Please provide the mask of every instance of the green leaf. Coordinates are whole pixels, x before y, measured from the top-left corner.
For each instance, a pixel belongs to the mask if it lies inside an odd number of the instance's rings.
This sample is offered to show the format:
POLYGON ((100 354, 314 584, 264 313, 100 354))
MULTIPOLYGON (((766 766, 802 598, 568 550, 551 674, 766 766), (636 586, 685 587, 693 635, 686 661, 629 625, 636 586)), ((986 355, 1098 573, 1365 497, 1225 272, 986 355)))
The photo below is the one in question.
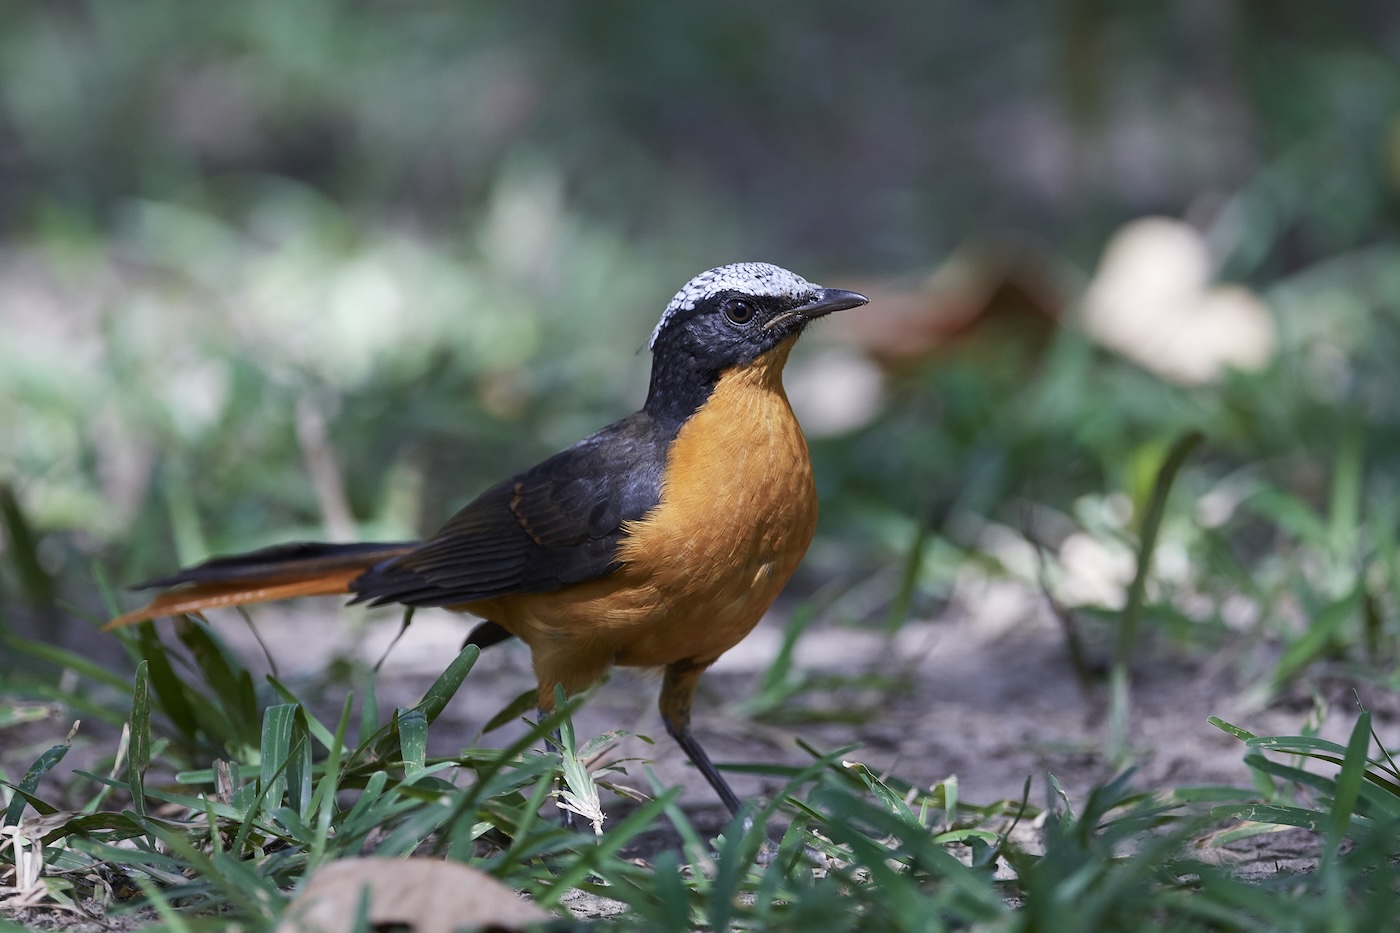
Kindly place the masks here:
POLYGON ((0 519, 8 538, 7 553, 12 560, 30 605, 41 612, 48 613, 53 611, 56 591, 54 579, 46 569, 38 554, 38 539, 9 483, 2 483, 0 487, 0 519))
POLYGON ((690 909, 691 893, 682 880, 681 866, 676 852, 668 850, 659 854, 654 861, 654 887, 648 900, 661 914, 661 929, 684 930, 692 928, 690 909))
POLYGON ((186 686, 183 680, 176 675, 170 663, 166 647, 160 642, 154 624, 146 623, 137 627, 137 638, 143 659, 149 666, 151 683, 162 709, 186 740, 192 742, 199 730, 198 720, 186 694, 186 686))
POLYGON ((427 716, 419 709, 400 709, 396 715, 401 751, 406 773, 410 777, 425 768, 428 726, 429 722, 427 716))
MULTIPOLYGON (((186 785, 211 785, 215 783, 217 778, 214 767, 181 771, 175 773, 175 779, 178 783, 186 785)), ((258 777, 261 771, 260 766, 255 764, 244 764, 233 766, 231 774, 240 781, 258 777)))
POLYGON ((34 795, 32 791, 27 791, 21 787, 0 779, 0 786, 10 787, 15 796, 11 801, 7 813, 7 818, 10 813, 14 813, 16 824, 23 812, 23 807, 26 802, 31 806, 42 816, 48 816, 59 812, 58 808, 34 795))
POLYGON ((71 747, 72 732, 63 743, 49 748, 35 760, 27 770, 19 785, 15 788, 17 792, 11 801, 6 811, 4 821, 5 825, 18 825, 26 803, 32 800, 40 779, 63 759, 71 747))
POLYGON ((378 804, 388 780, 388 775, 383 771, 377 771, 371 774, 360 795, 342 821, 342 827, 351 827, 365 820, 368 813, 378 804))
POLYGON ((1246 501, 1249 507, 1263 516, 1281 526, 1284 530, 1303 542, 1321 548, 1326 547, 1330 533, 1322 518, 1307 504, 1301 500, 1271 487, 1263 487, 1246 501))
POLYGON ((1304 808, 1257 803, 1245 805, 1230 805, 1211 808, 1211 816, 1215 819, 1236 819, 1254 822, 1294 826, 1308 829, 1314 832, 1321 832, 1326 819, 1325 814, 1304 808))
POLYGON ((124 814, 112 812, 99 812, 75 817, 47 834, 43 840, 46 845, 51 845, 70 835, 93 835, 100 832, 109 834, 108 838, 125 839, 144 835, 145 831, 139 822, 124 814))
POLYGON ((1328 827, 1328 858, 1333 857, 1350 824, 1350 820, 1354 812, 1366 770, 1371 734, 1371 712, 1363 711, 1359 716, 1349 740, 1344 761, 1336 782, 1336 787, 1328 827))
POLYGON ((227 734, 215 737, 224 742, 232 741, 251 746, 257 744, 259 732, 259 718, 256 694, 252 677, 233 654, 216 639, 204 624, 187 620, 177 624, 176 631, 195 659, 210 688, 219 700, 226 719, 227 734))
POLYGON ((19 654, 69 670, 94 683, 125 693, 131 685, 124 675, 108 669, 91 660, 57 646, 29 640, 12 635, 5 641, 5 647, 19 654))
POLYGON ((374 678, 372 674, 366 677, 362 693, 363 699, 360 714, 359 728, 357 736, 357 744, 366 748, 379 731, 379 712, 374 678))
MULTIPOLYGON (((796 608, 785 623, 779 651, 767 665, 758 685, 740 705, 740 716, 760 716, 774 710, 803 688, 807 678, 794 670, 794 652, 801 635, 817 617, 814 607, 806 603, 796 608)), ((892 632, 904 623, 908 605, 902 607, 892 606, 887 626, 892 632)))
POLYGON ((1137 556, 1136 569, 1119 622, 1110 677, 1110 698, 1108 740, 1109 757, 1116 760, 1126 755, 1128 722, 1131 714, 1130 663, 1137 644, 1152 562, 1169 495, 1178 473, 1191 453, 1205 438, 1200 431, 1188 431, 1178 436, 1161 463, 1143 519, 1137 556))
POLYGON ((54 717, 54 710, 49 706, 42 704, 23 704, 16 701, 5 700, 5 706, 0 706, 0 730, 11 728, 23 724, 42 721, 54 717))
POLYGON ((1207 722, 1211 725, 1235 737, 1244 741, 1252 740, 1256 738, 1255 734, 1229 723, 1224 720, 1214 716, 1209 716, 1207 722))
POLYGON ((1309 663, 1322 655, 1338 636, 1344 623, 1355 616, 1360 608, 1365 581, 1359 581, 1348 594, 1330 604, 1313 618, 1302 635, 1290 645, 1278 662, 1270 679, 1275 690, 1280 688, 1309 663))
MULTIPOLYGON (((333 748, 334 736, 320 721, 305 714, 299 721, 303 723, 320 745, 329 751, 333 748)), ((301 706, 305 713, 305 708, 293 692, 272 675, 267 675, 267 681, 279 695, 288 702, 301 706)))
POLYGON ((549 908, 606 860, 648 827, 674 800, 679 794, 679 789, 672 789, 638 808, 597 841, 596 845, 586 847, 578 859, 566 867, 552 880, 549 888, 537 895, 536 900, 544 907, 549 908))
POLYGON ((1325 752, 1341 757, 1346 754, 1347 749, 1340 744, 1310 736, 1260 736, 1248 738, 1246 742, 1247 747, 1263 750, 1272 750, 1298 753, 1305 750, 1325 752))
POLYGON ((1136 646, 1141 615, 1146 596, 1146 584, 1170 492, 1177 475, 1187 458, 1205 438, 1200 431, 1188 431, 1178 437, 1163 460, 1158 472, 1143 519, 1135 572, 1119 626, 1113 663, 1126 667, 1136 646))
POLYGON ((148 662, 144 660, 138 664, 135 675, 132 697, 132 708, 130 720, 128 756, 128 781, 135 812, 143 818, 146 814, 144 777, 150 763, 151 747, 148 662))
POLYGON ((523 692, 492 717, 482 729, 482 734, 489 734, 504 725, 517 720, 537 707, 537 691, 532 689, 523 692))
POLYGON ((297 704, 292 726, 291 745, 288 754, 286 776, 289 805, 304 822, 308 818, 313 797, 313 766, 312 745, 307 724, 307 716, 303 707, 297 704))
POLYGON ((421 700, 414 708, 424 714, 428 723, 432 724, 458 690, 480 655, 480 647, 470 644, 465 646, 444 672, 440 675, 421 700))
POLYGON ((912 823, 915 822, 914 815, 902 797, 896 793, 879 779, 865 764, 855 761, 842 762, 844 767, 852 773, 856 774, 881 804, 892 813, 907 819, 912 823))
POLYGON ((269 810, 281 806, 287 790, 287 773, 291 752, 293 729, 299 707, 294 704, 279 704, 267 708, 263 717, 260 747, 260 784, 264 807, 269 810))
POLYGON ((1335 792, 1335 783, 1332 778, 1269 759, 1258 753, 1252 753, 1245 756, 1244 764, 1259 773, 1279 778, 1285 781, 1311 787, 1324 793, 1331 794, 1335 792))
POLYGON ((317 815, 308 862, 308 870, 312 870, 322 862, 330 839, 332 822, 337 809, 336 796, 342 776, 341 766, 343 755, 349 751, 346 744, 354 698, 351 694, 344 698, 342 709, 332 741, 328 746, 329 752, 308 808, 317 815))

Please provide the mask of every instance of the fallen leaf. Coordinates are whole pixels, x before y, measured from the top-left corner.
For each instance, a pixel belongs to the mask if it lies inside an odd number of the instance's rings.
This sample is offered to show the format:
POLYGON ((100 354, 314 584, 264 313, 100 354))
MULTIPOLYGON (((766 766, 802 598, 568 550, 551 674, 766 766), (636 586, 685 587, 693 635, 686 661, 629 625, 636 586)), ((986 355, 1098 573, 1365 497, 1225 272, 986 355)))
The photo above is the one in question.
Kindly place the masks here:
POLYGON ((367 891, 369 926, 398 925, 416 933, 449 933, 466 927, 509 932, 553 919, 552 915, 485 873, 457 863, 425 858, 398 859, 367 857, 335 861, 317 869, 290 905, 276 933, 341 933, 355 930, 358 911, 367 891))
POLYGON ((837 316, 825 329, 839 336, 841 345, 858 347, 892 373, 921 368, 927 361, 947 354, 976 352, 980 342, 998 345, 1013 342, 1036 348, 1048 342, 1055 330, 1069 291, 1052 256, 1033 242, 1004 239, 967 243, 923 280, 908 284, 890 280, 855 281, 853 286, 872 298, 869 306, 848 317, 837 316))

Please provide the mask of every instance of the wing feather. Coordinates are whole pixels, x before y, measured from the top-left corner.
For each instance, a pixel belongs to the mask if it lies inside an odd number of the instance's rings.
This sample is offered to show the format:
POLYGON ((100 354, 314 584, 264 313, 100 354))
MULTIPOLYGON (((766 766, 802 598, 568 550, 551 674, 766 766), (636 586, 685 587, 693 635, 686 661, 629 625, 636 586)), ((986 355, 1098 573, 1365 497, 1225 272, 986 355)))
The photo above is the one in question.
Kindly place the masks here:
POLYGON ((666 430, 643 411, 618 422, 508 480, 490 488, 452 517, 438 532, 415 549, 374 566, 350 584, 359 602, 449 606, 520 592, 546 592, 606 575, 617 569, 616 555, 627 521, 640 519, 659 501, 667 449, 676 429, 666 430))

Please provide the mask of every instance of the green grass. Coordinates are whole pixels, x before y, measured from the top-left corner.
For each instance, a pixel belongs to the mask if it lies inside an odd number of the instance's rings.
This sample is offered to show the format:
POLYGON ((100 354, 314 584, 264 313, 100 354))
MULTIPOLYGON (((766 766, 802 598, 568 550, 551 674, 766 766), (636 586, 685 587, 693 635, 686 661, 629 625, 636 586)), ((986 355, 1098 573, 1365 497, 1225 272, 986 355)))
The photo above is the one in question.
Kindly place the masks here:
POLYGON ((442 758, 425 754, 436 716, 470 677, 479 650, 468 646, 414 706, 376 717, 372 678, 359 699, 347 695, 338 718, 321 722, 273 676, 259 685, 199 622, 185 622, 175 632, 195 669, 173 677, 166 646, 148 625, 121 638, 136 661, 136 677, 119 692, 80 659, 50 648, 15 645, 35 661, 69 663, 71 696, 95 693, 126 712, 120 740, 95 771, 78 771, 63 795, 81 804, 66 812, 40 793, 41 778, 63 759, 72 737, 37 756, 23 778, 6 780, 5 824, 27 826, 42 847, 48 905, 96 897, 110 910, 153 909, 153 928, 272 927, 315 867, 357 854, 446 857, 478 868, 550 907, 575 888, 622 903, 625 912, 597 925, 624 929, 1007 930, 1379 929, 1400 911, 1394 855, 1400 822, 1400 772, 1384 751, 1373 752, 1369 713, 1362 713, 1346 746, 1307 736, 1259 737, 1217 721, 1246 744, 1245 762, 1260 778, 1256 787, 1140 790, 1127 772, 1076 803, 1057 790, 1040 806, 1023 799, 980 808, 960 799, 956 781, 924 790, 850 760, 850 748, 817 755, 806 768, 764 768, 784 789, 712 840, 699 834, 665 788, 596 835, 567 833, 539 813, 561 776, 575 795, 588 783, 569 721, 576 699, 505 748, 472 747, 442 758), (1307 827, 1322 839, 1320 867, 1310 874, 1249 883, 1191 854, 1208 838, 1217 844, 1259 831, 1269 824, 1307 827), (619 853, 657 820, 671 820, 683 845, 641 864, 619 853), (1043 851, 1033 851, 1013 829, 1033 824, 1043 851), (1308 771, 1265 754, 1323 762, 1326 770, 1308 771), (787 827, 774 845, 762 830, 773 819, 787 827), (563 749, 551 750, 545 737, 565 725, 563 749))

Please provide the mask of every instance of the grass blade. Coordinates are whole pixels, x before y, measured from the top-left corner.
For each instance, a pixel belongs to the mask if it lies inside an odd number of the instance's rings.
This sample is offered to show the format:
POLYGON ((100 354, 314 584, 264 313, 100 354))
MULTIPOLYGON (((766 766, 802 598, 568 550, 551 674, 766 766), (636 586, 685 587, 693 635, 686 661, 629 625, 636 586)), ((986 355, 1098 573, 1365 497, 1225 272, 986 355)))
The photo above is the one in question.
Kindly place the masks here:
POLYGON ((466 645, 448 667, 437 679, 414 708, 422 713, 426 718, 427 723, 431 723, 435 720, 458 690, 480 655, 480 648, 475 645, 466 645))
POLYGON ((71 671, 92 682, 124 693, 130 688, 130 682, 125 675, 101 666, 97 663, 58 646, 34 641, 10 635, 5 644, 6 648, 22 655, 71 671))
POLYGON ((53 577, 44 567, 38 553, 38 540, 10 484, 0 484, 0 516, 8 541, 8 549, 27 600, 33 608, 47 616, 55 615, 56 586, 53 577))
POLYGON ((144 777, 150 763, 151 747, 148 662, 143 660, 138 664, 135 675, 132 698, 132 708, 129 727, 130 735, 128 754, 128 780, 134 811, 141 817, 146 817, 146 803, 144 787, 144 777))
POLYGON ((1371 711, 1363 711, 1359 716, 1351 735, 1344 760, 1336 781, 1336 789, 1329 820, 1325 860, 1329 861, 1335 857, 1337 849, 1348 828, 1355 809, 1367 766, 1367 755, 1371 734, 1371 711))
MULTIPOLYGON (((309 716, 304 716, 301 721, 320 745, 329 751, 333 749, 334 736, 319 720, 309 716)), ((275 677, 269 675, 266 680, 278 694, 287 702, 302 706, 301 702, 291 690, 284 685, 275 677)), ((341 741, 345 740, 342 735, 341 741)))
POLYGON ((396 714, 396 719, 402 756, 406 775, 409 779, 425 768, 428 727, 428 718, 420 709, 400 709, 396 714))
POLYGON ((187 695, 184 681, 177 676, 170 662, 166 648, 160 643, 154 624, 147 623, 138 626, 137 639, 141 654, 150 671, 151 682, 162 709, 175 727, 188 742, 193 742, 200 729, 198 719, 187 695))
POLYGON ((379 710, 374 675, 367 675, 362 692, 363 699, 361 707, 356 742, 358 746, 364 747, 368 745, 379 729, 379 710))
POLYGON ((54 746, 45 751, 27 770, 19 785, 14 788, 17 792, 8 806, 3 821, 4 825, 18 825, 26 803, 32 800, 40 779, 63 759, 71 747, 73 737, 79 727, 75 724, 63 743, 54 746))
POLYGON ((1169 450, 1158 471, 1142 524, 1135 573, 1119 623, 1110 678, 1110 692, 1108 756, 1111 761, 1119 761, 1127 754, 1127 735, 1131 706, 1130 662, 1137 645, 1148 579, 1160 529, 1170 491, 1181 468, 1191 453, 1205 438, 1200 431, 1189 431, 1178 437, 1169 450))
POLYGON ((1365 586, 1364 581, 1358 581, 1351 591, 1328 605, 1311 620, 1303 634, 1290 645, 1278 662, 1270 679, 1272 694, 1282 689, 1293 676, 1309 663, 1324 653, 1337 637, 1345 622, 1354 617, 1361 607, 1365 586))
POLYGON ((307 819, 313 799, 313 761, 311 743, 304 707, 297 705, 293 716, 291 742, 287 760, 286 777, 288 792, 288 804, 303 822, 307 819))
POLYGON ((256 747, 259 740, 259 716, 255 688, 250 674, 227 648, 215 638, 204 624, 191 621, 178 622, 176 629, 181 640, 192 653, 212 692, 221 702, 221 706, 227 718, 226 730, 228 734, 219 738, 256 747))
POLYGON ((264 713, 260 749, 260 784, 265 808, 269 811, 280 806, 287 790, 287 771, 291 754, 293 728, 298 708, 295 704, 279 704, 268 708, 264 713))

